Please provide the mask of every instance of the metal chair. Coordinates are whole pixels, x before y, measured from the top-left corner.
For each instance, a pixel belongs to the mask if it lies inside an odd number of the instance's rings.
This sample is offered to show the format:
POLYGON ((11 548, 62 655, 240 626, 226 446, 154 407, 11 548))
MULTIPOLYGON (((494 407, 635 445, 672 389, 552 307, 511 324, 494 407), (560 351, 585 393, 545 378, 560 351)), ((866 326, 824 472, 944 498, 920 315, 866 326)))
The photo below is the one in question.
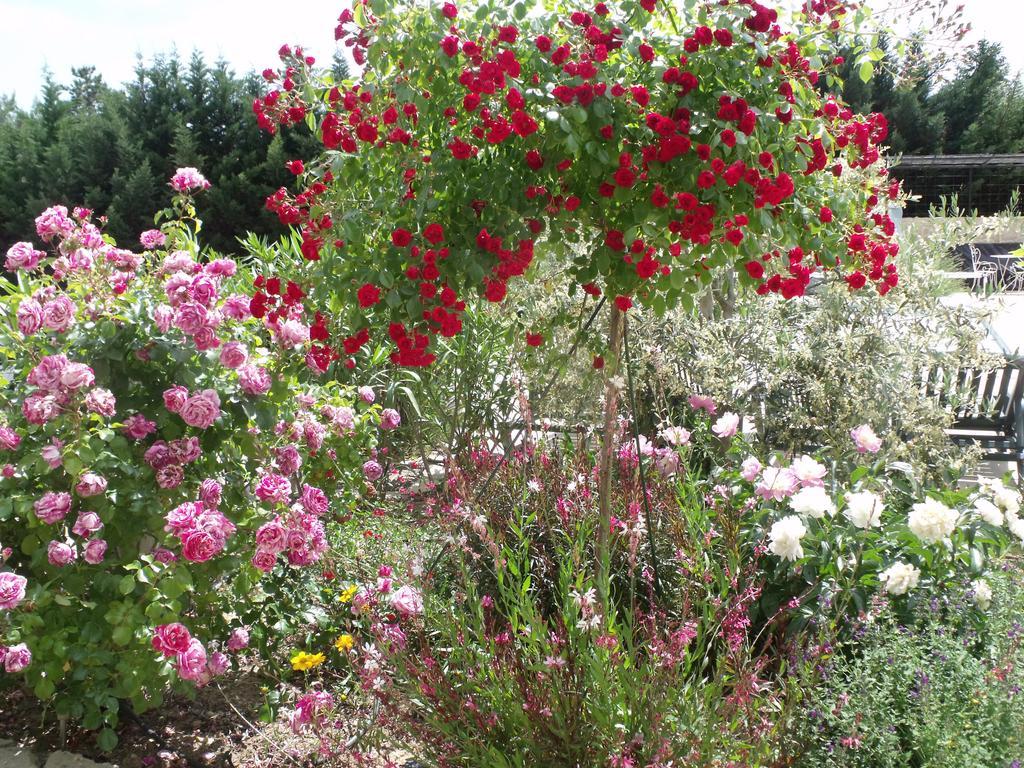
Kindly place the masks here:
POLYGON ((1024 265, 1018 255, 1008 254, 992 254, 988 258, 994 260, 997 265, 996 269, 1004 289, 1008 291, 1024 291, 1024 265))

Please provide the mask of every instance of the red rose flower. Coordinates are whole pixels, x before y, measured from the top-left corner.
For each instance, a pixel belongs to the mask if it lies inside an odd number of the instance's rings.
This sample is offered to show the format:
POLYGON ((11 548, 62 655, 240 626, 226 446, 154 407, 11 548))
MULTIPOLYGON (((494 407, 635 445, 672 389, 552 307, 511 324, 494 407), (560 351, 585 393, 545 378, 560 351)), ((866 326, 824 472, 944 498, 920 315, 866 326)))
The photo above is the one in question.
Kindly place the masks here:
POLYGON ((528 346, 534 347, 538 347, 542 345, 544 341, 543 335, 539 333, 526 332, 526 342, 528 346))
POLYGON ((360 307, 367 308, 377 304, 380 300, 380 289, 371 283, 366 283, 357 291, 357 296, 360 307))
POLYGON ((424 233, 425 239, 432 244, 436 245, 440 243, 444 240, 444 231, 441 225, 436 223, 432 223, 425 228, 424 233))
POLYGON ((398 247, 407 247, 411 241, 411 232, 401 228, 393 230, 391 238, 394 245, 398 247))

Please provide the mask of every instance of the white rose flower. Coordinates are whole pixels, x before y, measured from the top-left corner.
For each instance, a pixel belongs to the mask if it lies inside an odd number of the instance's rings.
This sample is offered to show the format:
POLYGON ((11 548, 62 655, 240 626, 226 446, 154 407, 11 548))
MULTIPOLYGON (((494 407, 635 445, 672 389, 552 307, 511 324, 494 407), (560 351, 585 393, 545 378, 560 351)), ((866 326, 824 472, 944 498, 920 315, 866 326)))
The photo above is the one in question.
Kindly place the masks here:
POLYGON ((1008 512, 1006 514, 1006 519, 1008 528, 1011 533, 1022 541, 1024 541, 1024 519, 1019 518, 1016 514, 1008 512))
POLYGON ((923 542, 927 544, 935 544, 950 536, 956 528, 959 516, 957 512, 935 499, 927 498, 923 501, 913 505, 908 519, 908 525, 911 531, 923 542))
POLYGON ((844 514, 856 527, 863 529, 881 526, 881 515, 885 505, 877 495, 869 491, 863 491, 846 494, 844 514))
POLYGON ((823 486, 810 486, 801 489, 789 499, 789 504, 795 512, 817 519, 823 518, 826 514, 832 517, 836 512, 836 507, 823 486))
POLYGON ((782 519, 774 523, 769 533, 769 550, 774 554, 785 560, 796 561, 804 555, 800 540, 806 533, 806 529, 798 516, 794 515, 782 519))
POLYGON ((1001 481, 992 487, 993 495, 993 499, 996 505, 1005 512, 1009 513, 1018 514, 1021 503, 1021 496, 1016 490, 1006 487, 1001 481))
POLYGON ((974 602, 982 611, 986 611, 990 607, 993 597, 993 593, 991 587, 985 579, 978 579, 973 582, 971 586, 974 596, 974 602))
POLYGON ((920 574, 920 570, 909 564, 898 561, 880 574, 880 579, 884 585, 886 592, 893 595, 903 595, 918 585, 920 574))
POLYGON ((975 503, 975 511, 983 521, 995 527, 1001 527, 1004 521, 1004 516, 1002 511, 991 501, 985 498, 978 498, 975 503))

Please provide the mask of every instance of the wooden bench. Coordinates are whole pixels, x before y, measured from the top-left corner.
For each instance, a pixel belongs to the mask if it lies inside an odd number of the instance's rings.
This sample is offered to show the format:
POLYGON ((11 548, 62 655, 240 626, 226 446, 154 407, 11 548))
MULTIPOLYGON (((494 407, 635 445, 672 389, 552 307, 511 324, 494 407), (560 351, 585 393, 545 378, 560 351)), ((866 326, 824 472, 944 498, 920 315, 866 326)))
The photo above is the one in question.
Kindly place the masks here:
POLYGON ((1015 461, 1019 478, 1024 467, 1024 408, 1021 403, 1024 396, 1024 359, 1009 359, 1005 366, 989 370, 970 368, 949 368, 936 364, 924 374, 923 393, 926 397, 937 398, 942 405, 951 410, 954 420, 947 433, 952 441, 959 445, 980 447, 986 460, 1015 461))

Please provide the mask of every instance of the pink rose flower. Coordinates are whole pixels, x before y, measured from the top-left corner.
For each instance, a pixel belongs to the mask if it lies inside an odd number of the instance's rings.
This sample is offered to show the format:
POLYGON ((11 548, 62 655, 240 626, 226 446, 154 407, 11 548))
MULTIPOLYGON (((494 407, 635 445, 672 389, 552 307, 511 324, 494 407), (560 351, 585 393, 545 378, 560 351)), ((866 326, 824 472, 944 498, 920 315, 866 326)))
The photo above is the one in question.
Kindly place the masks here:
POLYGON ((168 254, 162 262, 161 269, 164 273, 170 273, 181 272, 187 276, 197 270, 198 266, 187 251, 179 250, 168 254))
POLYGON ((201 448, 198 438, 194 437, 172 440, 168 447, 171 454, 175 461, 183 464, 192 462, 199 458, 201 454, 201 448))
POLYGON ((803 487, 823 486, 823 480, 827 473, 827 468, 822 464, 818 462, 808 455, 803 455, 792 461, 790 468, 800 482, 803 487))
POLYGON ((47 550, 47 556, 50 564, 59 567, 64 567, 74 561, 75 557, 75 552, 73 548, 66 543, 52 540, 48 543, 47 550))
POLYGON ((669 426, 664 428, 659 432, 659 436, 669 444, 675 447, 684 446, 688 444, 691 436, 690 432, 684 428, 676 426, 669 426))
POLYGON ((741 469, 740 476, 748 482, 754 482, 761 470, 762 466, 758 459, 753 456, 749 456, 741 463, 741 469))
POLYGON ((153 550, 154 559, 159 563, 166 564, 176 562, 178 558, 172 551, 162 546, 159 546, 153 550))
POLYGON ((297 448, 293 445, 285 445, 275 451, 275 463, 280 472, 285 475, 289 475, 297 473, 301 466, 302 460, 297 448))
POLYGON ((41 456, 52 470, 62 465, 63 461, 61 453, 63 442, 56 438, 52 438, 52 442, 42 448, 40 452, 41 456))
POLYGON ((688 402, 690 406, 696 410, 704 410, 710 415, 714 415, 716 411, 716 405, 711 397, 696 394, 688 396, 688 402))
POLYGON ((368 386, 360 386, 357 391, 360 398, 365 404, 371 404, 375 402, 375 394, 373 389, 368 386))
POLYGON ((763 498, 778 501, 793 495, 799 487, 799 481, 795 474, 788 468, 770 466, 764 468, 760 480, 755 489, 755 493, 763 498))
POLYGON ((37 517, 46 524, 54 524, 65 518, 70 511, 72 502, 70 494, 63 492, 48 492, 34 502, 34 510, 37 517))
POLYGON ((74 322, 75 316, 75 304, 67 297, 62 295, 44 304, 42 314, 42 323, 45 328, 57 332, 66 332, 74 322))
POLYGON ((206 675, 207 656, 205 648, 197 638, 191 638, 187 649, 177 654, 175 664, 178 673, 181 678, 195 682, 203 682, 206 675))
POLYGON ((229 669, 230 665, 228 658, 224 653, 218 651, 211 654, 208 659, 207 668, 208 672, 213 676, 223 675, 229 669))
POLYGON ((190 632, 183 624, 176 622, 157 626, 154 630, 154 635, 151 642, 153 649, 161 653, 166 657, 171 657, 187 651, 192 640, 190 632))
POLYGON ((156 431, 157 427, 155 422, 146 418, 140 414, 136 413, 125 419, 123 431, 129 438, 136 440, 141 440, 156 431))
POLYGON ((712 432, 720 438, 729 438, 735 435, 738 429, 740 420, 737 414, 730 412, 725 412, 715 423, 712 427, 712 432))
POLYGON ((84 387, 91 387, 96 381, 96 376, 92 373, 92 369, 85 365, 84 362, 70 362, 60 373, 60 384, 71 389, 81 389, 84 387))
POLYGON ((86 562, 93 565, 97 565, 103 562, 108 546, 107 542, 102 539, 93 539, 88 542, 84 549, 83 557, 86 562))
POLYGON ((248 359, 248 349, 243 343, 232 341, 224 345, 220 353, 220 360, 221 364, 230 369, 237 369, 244 365, 248 359))
POLYGON ((379 479, 383 473, 383 469, 379 463, 372 459, 365 462, 362 466, 364 476, 368 481, 373 482, 379 479))
POLYGON ((178 385, 168 389, 163 392, 163 400, 166 409, 172 413, 180 413, 180 412, 188 398, 188 390, 182 386, 178 385))
POLYGON ((66 237, 75 231, 75 223, 68 217, 68 210, 65 206, 57 205, 47 209, 35 219, 36 230, 39 237, 48 243, 55 236, 66 237))
POLYGON ((284 550, 287 546, 287 531, 277 519, 263 524, 258 530, 256 534, 256 542, 259 549, 276 554, 284 550))
POLYGON ((215 302, 218 296, 218 286, 216 281, 210 275, 201 273, 193 278, 188 290, 189 294, 194 301, 204 306, 208 307, 215 302))
POLYGON ((402 421, 397 410, 389 408, 382 410, 380 417, 380 428, 384 430, 392 430, 398 427, 402 421))
POLYGON ((205 507, 212 509, 218 507, 221 501, 222 488, 220 483, 212 479, 204 479, 200 485, 199 496, 205 507))
POLYGON ((4 450, 13 451, 20 445, 21 441, 20 435, 12 429, 6 426, 0 426, 0 449, 4 450))
POLYGON ((7 271, 12 272, 19 270, 29 271, 34 270, 45 255, 43 251, 36 250, 30 242, 17 242, 8 249, 4 266, 7 271))
POLYGON ((300 346, 309 341, 310 337, 310 332, 309 327, 297 320, 290 319, 279 325, 277 332, 277 339, 282 345, 295 347, 300 346))
POLYGON ((29 395, 22 404, 22 413, 28 422, 35 425, 41 425, 56 418, 59 414, 59 406, 54 396, 37 394, 29 395))
POLYGON ((183 481, 184 477, 184 470, 179 464, 168 464, 161 467, 156 470, 156 482, 159 487, 165 489, 170 489, 178 487, 183 481))
POLYGON ((87 394, 85 399, 86 407, 92 412, 102 416, 109 417, 114 415, 116 408, 116 401, 114 396, 109 390, 102 388, 94 388, 87 394))
POLYGON ((203 429, 210 428, 220 415, 220 398, 213 389, 207 389, 189 397, 181 408, 180 415, 185 423, 191 426, 203 429))
POLYGON ((257 498, 263 501, 269 501, 277 503, 286 504, 290 501, 291 491, 291 485, 287 478, 280 475, 267 473, 261 476, 257 482, 254 492, 257 498))
POLYGON ((197 334, 208 325, 209 320, 207 308, 199 303, 193 302, 179 305, 175 312, 174 321, 174 325, 183 332, 190 335, 197 334))
POLYGON ((327 512, 329 508, 329 502, 325 493, 319 488, 305 484, 302 489, 301 500, 304 509, 311 514, 319 516, 327 512))
POLYGON ((241 367, 238 371, 238 377, 239 385, 245 393, 251 396, 257 396, 265 394, 270 390, 272 383, 269 374, 265 368, 249 364, 241 367))
POLYGON ((145 249, 150 250, 162 247, 166 242, 166 236, 161 230, 152 229, 144 231, 140 235, 140 242, 145 249))
POLYGON ((244 627, 240 627, 233 630, 226 644, 228 649, 236 652, 242 650, 248 646, 250 639, 248 630, 244 627))
POLYGON ((390 602, 393 608, 401 614, 407 617, 423 614, 424 606, 422 596, 420 592, 412 586, 404 585, 393 592, 390 597, 390 602))
POLYGON ((182 193, 200 190, 205 190, 209 188, 210 184, 204 176, 195 167, 184 167, 177 170, 169 183, 175 191, 182 193))
POLYGON ((213 328, 209 327, 205 327, 192 336, 192 340, 198 350, 203 351, 214 349, 220 346, 220 340, 213 328))
POLYGON ((17 312, 17 320, 19 331, 26 337, 33 335, 42 327, 43 317, 43 309, 41 304, 34 298, 26 298, 19 305, 17 312))
POLYGON ((186 502, 168 512, 165 518, 166 522, 165 530, 179 536, 194 527, 196 519, 203 513, 203 504, 200 502, 186 502))
POLYGON ((882 442, 870 425, 864 424, 852 429, 850 435, 859 453, 876 453, 881 449, 882 442))
POLYGON ((80 476, 75 488, 77 494, 84 498, 95 496, 104 493, 107 487, 107 480, 102 476, 96 473, 90 471, 84 473, 80 476))
POLYGON ((265 573, 269 572, 275 567, 277 557, 274 553, 264 550, 257 550, 251 560, 252 565, 259 570, 265 573))
POLYGON ((20 643, 16 645, 8 647, 3 655, 4 666, 7 673, 14 674, 21 672, 31 664, 32 659, 32 655, 26 644, 20 643))
POLYGON ((72 251, 68 257, 70 269, 74 271, 89 272, 92 268, 95 262, 93 250, 85 248, 79 248, 72 251))
POLYGON ((174 313, 173 308, 167 305, 158 305, 153 312, 153 319, 160 333, 167 333, 173 325, 174 313))
POLYGON ((102 521, 97 513, 92 511, 80 511, 72 529, 74 534, 84 538, 104 527, 102 521))
POLYGON ((221 552, 225 546, 223 540, 205 531, 195 530, 184 533, 182 537, 182 555, 187 561, 199 563, 208 561, 221 552))
POLYGON ((226 298, 222 305, 222 309, 226 316, 235 320, 247 320, 251 315, 250 307, 251 301, 249 297, 240 295, 233 295, 226 298))
MULTIPOLYGON (((331 410, 327 416, 338 430, 344 433, 353 431, 355 426, 355 412, 351 407, 343 406, 331 410)), ((381 427, 383 428, 383 415, 381 427)))
POLYGON ((232 259, 224 258, 219 258, 209 262, 204 269, 210 275, 220 277, 229 277, 235 275, 237 271, 237 264, 232 259))
POLYGON ((69 363, 68 359, 63 355, 51 355, 42 357, 40 361, 30 372, 26 381, 31 385, 47 391, 56 391, 60 389, 62 375, 69 363))
POLYGON ((27 579, 20 575, 5 571, 0 573, 0 610, 13 610, 18 604, 24 600, 26 592, 27 579))

